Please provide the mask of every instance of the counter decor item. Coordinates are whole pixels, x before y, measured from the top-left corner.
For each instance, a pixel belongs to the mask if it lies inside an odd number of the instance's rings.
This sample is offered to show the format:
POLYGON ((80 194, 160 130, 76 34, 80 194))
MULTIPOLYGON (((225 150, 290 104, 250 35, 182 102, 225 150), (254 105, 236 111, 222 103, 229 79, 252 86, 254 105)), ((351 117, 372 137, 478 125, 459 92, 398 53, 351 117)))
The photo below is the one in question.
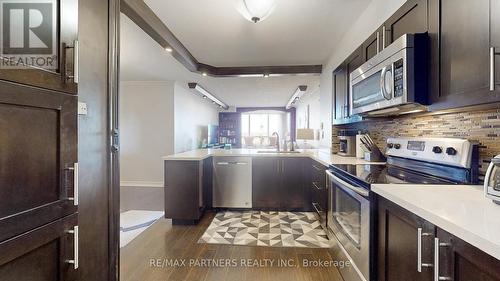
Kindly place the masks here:
POLYGON ((486 197, 492 199, 496 204, 500 204, 500 155, 498 155, 492 159, 488 168, 487 172, 485 176, 484 185, 484 190, 486 197))

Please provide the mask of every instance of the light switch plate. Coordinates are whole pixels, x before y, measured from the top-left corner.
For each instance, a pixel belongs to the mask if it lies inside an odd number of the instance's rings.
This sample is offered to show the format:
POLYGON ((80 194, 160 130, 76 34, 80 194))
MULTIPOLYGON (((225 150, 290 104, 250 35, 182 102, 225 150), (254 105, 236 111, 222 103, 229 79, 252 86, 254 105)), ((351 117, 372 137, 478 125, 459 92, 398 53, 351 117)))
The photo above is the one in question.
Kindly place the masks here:
POLYGON ((83 102, 78 102, 78 115, 87 115, 88 113, 87 104, 83 102))

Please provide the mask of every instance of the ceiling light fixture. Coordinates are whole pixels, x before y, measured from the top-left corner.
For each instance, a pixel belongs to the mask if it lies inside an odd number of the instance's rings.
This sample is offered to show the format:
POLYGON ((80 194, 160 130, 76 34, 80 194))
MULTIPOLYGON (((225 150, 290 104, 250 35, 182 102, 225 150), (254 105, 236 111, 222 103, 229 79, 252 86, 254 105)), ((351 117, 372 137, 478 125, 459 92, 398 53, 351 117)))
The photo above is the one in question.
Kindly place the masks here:
POLYGON ((265 78, 269 78, 270 76, 270 74, 263 74, 264 79, 265 78))
POLYGON ((296 90, 292 96, 290 98, 286 106, 286 109, 290 109, 292 106, 292 105, 296 103, 305 92, 307 90, 307 86, 305 85, 300 85, 296 90))
POLYGON ((170 53, 174 51, 173 50, 171 47, 166 47, 165 50, 170 53))
POLYGON ((229 107, 229 106, 219 99, 210 93, 202 87, 197 83, 188 83, 188 86, 189 88, 194 90, 203 95, 203 98, 206 98, 212 101, 212 103, 217 105, 221 108, 225 109, 226 111, 229 107))
POLYGON ((207 76, 207 73, 206 72, 202 72, 202 76, 207 76))
POLYGON ((255 23, 262 21, 270 15, 274 9, 275 5, 275 0, 242 0, 245 10, 246 11, 242 11, 244 17, 250 20, 255 23))

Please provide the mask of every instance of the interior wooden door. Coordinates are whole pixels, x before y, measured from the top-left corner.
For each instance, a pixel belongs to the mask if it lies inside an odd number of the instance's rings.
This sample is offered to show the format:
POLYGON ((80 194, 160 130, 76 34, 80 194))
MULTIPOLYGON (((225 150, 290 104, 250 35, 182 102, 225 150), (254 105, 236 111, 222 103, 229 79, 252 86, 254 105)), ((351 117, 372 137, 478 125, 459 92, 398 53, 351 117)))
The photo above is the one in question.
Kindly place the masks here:
POLYGON ((0 82, 0 242, 9 239, 67 216, 77 211, 77 170, 77 111, 77 99, 75 95, 66 94, 5 82, 0 82))

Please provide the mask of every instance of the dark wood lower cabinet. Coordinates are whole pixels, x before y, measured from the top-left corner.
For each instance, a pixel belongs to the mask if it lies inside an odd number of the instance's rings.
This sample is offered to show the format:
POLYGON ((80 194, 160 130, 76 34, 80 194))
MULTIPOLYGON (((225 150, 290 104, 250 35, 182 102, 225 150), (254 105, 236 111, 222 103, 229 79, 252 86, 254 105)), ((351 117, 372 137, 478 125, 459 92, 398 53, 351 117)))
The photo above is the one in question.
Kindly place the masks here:
POLYGON ((171 218, 174 224, 196 224, 203 214, 205 208, 211 205, 212 169, 212 158, 208 158, 200 161, 183 161, 169 160, 165 161, 165 218, 171 218))
POLYGON ((439 276, 438 280, 469 281, 500 281, 500 261, 457 237, 435 226, 429 222, 383 198, 379 197, 378 202, 378 281, 399 281, 403 280, 434 281, 436 272, 439 276), (418 264, 420 259, 422 265, 419 273, 418 264), (418 256, 420 246, 422 258, 418 256), (436 249, 438 260, 435 259, 436 249))
POLYGON ((500 260, 496 259, 473 246, 441 229, 437 229, 437 238, 436 243, 439 242, 439 262, 438 266, 440 278, 452 278, 449 280, 462 281, 500 281, 500 260))
POLYGON ((293 157, 288 158, 284 157, 256 157, 252 159, 252 207, 255 209, 267 210, 300 211, 311 210, 310 201, 310 192, 307 186, 309 158, 293 157))
POLYGON ((421 262, 425 264, 433 263, 433 256, 432 252, 435 229, 433 225, 413 214, 390 202, 380 197, 378 203, 378 281, 415 281, 432 280, 432 267, 422 267, 421 272, 418 272, 418 235, 421 230, 422 252, 421 262))
POLYGON ((75 257, 74 244, 74 234, 68 231, 72 231, 77 224, 77 214, 72 215, 27 232, 13 238, 0 243, 0 280, 5 281, 68 281, 77 280, 77 272, 74 267, 74 263, 70 263, 67 261, 74 261, 75 257))
POLYGON ((310 166, 310 194, 312 210, 316 212, 319 220, 322 225, 326 226, 328 202, 328 193, 326 175, 325 170, 327 170, 327 167, 318 162, 312 160, 310 166))

